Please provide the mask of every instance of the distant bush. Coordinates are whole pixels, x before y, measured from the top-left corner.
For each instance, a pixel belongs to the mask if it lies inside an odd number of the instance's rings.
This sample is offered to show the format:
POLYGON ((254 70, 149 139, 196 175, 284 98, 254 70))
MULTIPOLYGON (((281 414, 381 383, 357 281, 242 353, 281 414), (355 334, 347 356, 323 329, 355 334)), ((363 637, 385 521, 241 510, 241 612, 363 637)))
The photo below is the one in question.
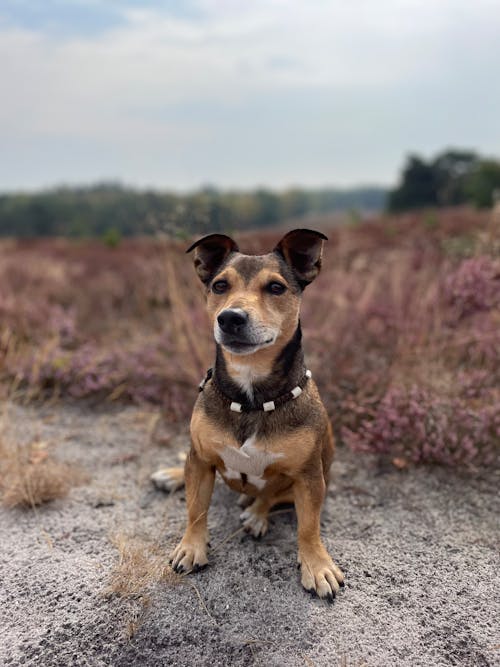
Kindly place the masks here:
POLYGON ((103 238, 104 243, 109 247, 114 248, 120 244, 121 240, 121 233, 115 228, 110 228, 104 233, 103 238))

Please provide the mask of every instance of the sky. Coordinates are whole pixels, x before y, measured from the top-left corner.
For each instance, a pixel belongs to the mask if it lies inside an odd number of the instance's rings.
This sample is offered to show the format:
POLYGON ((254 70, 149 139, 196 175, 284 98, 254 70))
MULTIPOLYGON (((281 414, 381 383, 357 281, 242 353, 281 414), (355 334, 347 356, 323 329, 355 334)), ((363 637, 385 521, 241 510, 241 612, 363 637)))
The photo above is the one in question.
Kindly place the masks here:
POLYGON ((428 158, 448 147, 472 148, 488 156, 500 155, 500 1, 491 0, 169 0, 163 2, 148 0, 0 0, 0 191, 32 190, 44 187, 114 181, 137 187, 185 190, 209 184, 224 188, 380 185, 394 185, 407 154, 414 151, 428 158))

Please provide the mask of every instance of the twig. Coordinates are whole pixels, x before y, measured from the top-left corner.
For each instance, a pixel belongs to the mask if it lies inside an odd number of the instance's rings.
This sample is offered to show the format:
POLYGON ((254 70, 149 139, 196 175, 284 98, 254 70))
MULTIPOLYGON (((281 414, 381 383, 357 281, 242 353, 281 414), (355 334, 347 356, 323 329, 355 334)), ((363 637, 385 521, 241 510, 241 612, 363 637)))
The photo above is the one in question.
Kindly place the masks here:
POLYGON ((217 625, 218 625, 216 619, 212 616, 207 607, 197 587, 191 580, 187 580, 187 581, 193 589, 198 597, 201 606, 205 611, 209 618, 217 625))

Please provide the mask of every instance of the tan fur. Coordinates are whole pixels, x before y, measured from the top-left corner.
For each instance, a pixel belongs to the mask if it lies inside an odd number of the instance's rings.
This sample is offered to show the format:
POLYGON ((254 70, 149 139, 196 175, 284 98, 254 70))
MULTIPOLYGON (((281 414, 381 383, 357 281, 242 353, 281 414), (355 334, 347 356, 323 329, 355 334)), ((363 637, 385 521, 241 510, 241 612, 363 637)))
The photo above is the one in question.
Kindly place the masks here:
MULTIPOLYGON (((185 468, 188 525, 183 538, 171 555, 172 565, 177 571, 192 571, 207 564, 207 516, 216 470, 233 490, 241 494, 247 507, 241 515, 244 527, 257 537, 267 532, 267 513, 277 503, 294 502, 298 521, 298 560, 301 565, 303 587, 332 600, 343 581, 343 575, 327 553, 320 536, 320 514, 325 495, 334 449, 332 429, 315 384, 311 378, 300 396, 270 413, 254 412, 245 415, 232 413, 210 380, 196 402, 191 421, 192 444, 185 468)), ((247 355, 234 354, 221 346, 227 374, 235 383, 256 382, 271 377, 279 354, 292 339, 298 327, 301 292, 291 272, 285 269, 276 254, 257 257, 249 263, 250 257, 238 254, 236 244, 227 237, 215 235, 196 243, 195 265, 202 280, 208 285, 222 280, 227 281, 227 290, 220 294, 207 290, 207 307, 213 326, 224 309, 240 309, 246 312, 256 329, 276 332, 274 342, 247 355), (286 285, 286 292, 277 298, 265 288, 272 280, 286 285)), ((295 230, 284 237, 277 248, 296 274, 305 284, 318 274, 321 262, 321 235, 307 230, 295 230)))

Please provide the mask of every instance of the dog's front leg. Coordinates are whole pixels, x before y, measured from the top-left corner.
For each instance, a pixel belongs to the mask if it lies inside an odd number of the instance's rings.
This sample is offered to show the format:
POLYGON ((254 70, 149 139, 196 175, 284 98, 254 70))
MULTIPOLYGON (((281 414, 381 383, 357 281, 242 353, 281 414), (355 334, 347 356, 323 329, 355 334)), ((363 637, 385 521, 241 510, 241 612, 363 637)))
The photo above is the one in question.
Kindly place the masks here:
POLYGON ((213 490, 215 475, 215 468, 204 462, 192 446, 185 463, 185 476, 186 498, 188 513, 188 524, 183 538, 170 555, 170 561, 174 570, 178 572, 187 572, 196 571, 207 564, 207 543, 208 539, 207 516, 213 490))
POLYGON ((325 495, 326 487, 323 474, 319 470, 317 475, 298 478, 294 483, 294 495, 298 526, 298 559, 301 569, 301 582, 305 589, 323 598, 333 599, 344 579, 342 572, 330 557, 320 537, 320 513, 325 495))

